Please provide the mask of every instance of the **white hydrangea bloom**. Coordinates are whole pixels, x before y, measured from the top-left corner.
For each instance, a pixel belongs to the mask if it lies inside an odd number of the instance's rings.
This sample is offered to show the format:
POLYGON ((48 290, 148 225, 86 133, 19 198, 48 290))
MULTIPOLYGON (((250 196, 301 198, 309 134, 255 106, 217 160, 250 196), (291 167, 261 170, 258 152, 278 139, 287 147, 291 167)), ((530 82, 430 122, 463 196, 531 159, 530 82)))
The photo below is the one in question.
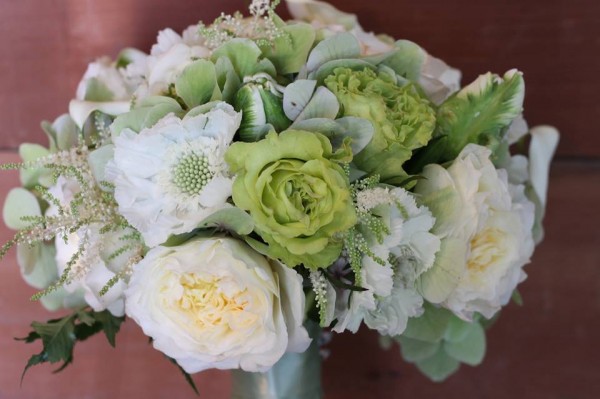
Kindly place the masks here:
POLYGON ((180 35, 171 29, 165 29, 159 32, 157 39, 157 43, 153 45, 150 55, 143 59, 136 60, 127 67, 126 72, 129 79, 141 81, 135 93, 135 97, 139 99, 154 95, 160 95, 167 92, 170 85, 174 83, 184 69, 196 59, 209 57, 211 52, 204 44, 204 39, 199 35, 197 26, 191 26, 180 35))
MULTIPOLYGON (((357 200, 359 209, 368 210, 383 217, 390 232, 382 242, 372 245, 372 250, 377 257, 386 263, 382 265, 369 256, 364 257, 361 271, 362 285, 367 291, 351 293, 350 308, 342 308, 342 312, 338 316, 339 323, 332 329, 337 332, 342 332, 347 329, 355 333, 363 320, 369 328, 374 329, 385 335, 395 336, 401 334, 406 327, 409 318, 422 314, 423 299, 415 290, 415 280, 433 265, 436 253, 440 247, 440 239, 429 232, 436 221, 426 207, 417 205, 413 196, 402 188, 377 188, 360 193, 357 200)), ((342 300, 347 302, 347 295, 342 300)))
POLYGON ((166 241, 170 235, 189 232, 208 216, 226 206, 232 190, 232 181, 224 156, 241 122, 241 114, 225 103, 219 103, 207 113, 181 119, 172 114, 167 115, 151 128, 144 129, 139 134, 127 128, 113 139, 115 147, 113 160, 106 167, 106 179, 115 183, 115 198, 119 206, 119 211, 142 235, 147 245, 153 247, 166 241))

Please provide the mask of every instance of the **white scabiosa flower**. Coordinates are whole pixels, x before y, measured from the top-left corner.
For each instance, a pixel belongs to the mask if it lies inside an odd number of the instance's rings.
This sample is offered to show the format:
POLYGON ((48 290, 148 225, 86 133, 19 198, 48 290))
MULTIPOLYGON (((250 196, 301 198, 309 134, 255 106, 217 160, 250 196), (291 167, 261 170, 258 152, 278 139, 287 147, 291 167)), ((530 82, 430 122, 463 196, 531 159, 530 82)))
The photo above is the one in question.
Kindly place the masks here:
POLYGON ((427 165, 422 173, 426 178, 418 183, 415 190, 437 219, 433 232, 442 237, 442 248, 434 266, 419 282, 419 288, 425 298, 434 303, 439 303, 451 310, 460 317, 469 321, 476 311, 489 319, 504 305, 508 302, 517 284, 526 278, 522 268, 529 260, 534 248, 532 233, 535 212, 534 205, 524 196, 524 186, 509 184, 506 170, 496 170, 490 159, 491 151, 479 145, 468 144, 447 170, 438 165, 427 165))
MULTIPOLYGON (((349 307, 338 316, 339 321, 333 330, 341 333, 346 329, 356 332, 363 320, 368 327, 376 330, 385 335, 395 336, 401 334, 407 326, 408 318, 420 315, 423 310, 423 298, 415 290, 415 283, 419 276, 433 265, 436 253, 440 247, 440 239, 429 232, 436 221, 426 207, 417 205, 413 196, 401 187, 392 189, 379 187, 358 193, 357 204, 359 211, 367 211, 382 218, 389 232, 381 242, 373 242, 371 249, 377 260, 370 256, 364 256, 361 271, 362 286, 368 290, 352 293, 349 307)), ((347 296, 341 300, 347 301, 347 296)))
POLYGON ((293 270, 275 260, 267 259, 239 240, 214 237, 191 240, 180 246, 168 248, 160 246, 150 250, 144 259, 136 265, 126 295, 126 314, 137 322, 148 336, 152 337, 154 347, 174 359, 187 373, 195 373, 209 368, 228 369, 240 368, 252 372, 266 371, 280 359, 285 352, 305 352, 311 341, 303 325, 305 300, 302 285, 302 277, 293 270))
POLYGON ((225 103, 219 103, 206 113, 181 119, 172 114, 167 115, 152 127, 142 130, 139 134, 129 129, 122 131, 120 135, 114 138, 114 158, 106 167, 106 178, 115 184, 115 198, 119 206, 119 211, 142 235, 147 245, 153 247, 166 241, 170 235, 189 232, 208 216, 227 206, 226 200, 231 196, 232 182, 224 156, 240 124, 241 114, 234 111, 233 107, 225 103))

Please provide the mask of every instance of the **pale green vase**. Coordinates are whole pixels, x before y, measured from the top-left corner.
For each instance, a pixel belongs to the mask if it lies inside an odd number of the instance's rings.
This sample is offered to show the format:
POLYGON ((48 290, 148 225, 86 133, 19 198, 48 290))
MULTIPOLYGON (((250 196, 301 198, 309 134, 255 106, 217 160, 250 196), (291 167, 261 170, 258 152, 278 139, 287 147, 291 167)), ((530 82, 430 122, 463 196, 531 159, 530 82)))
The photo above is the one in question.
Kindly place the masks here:
POLYGON ((254 373, 237 370, 232 371, 232 399, 322 399, 321 376, 321 360, 319 352, 319 344, 320 328, 316 323, 306 322, 306 327, 313 341, 308 350, 303 353, 286 353, 269 371, 262 373, 254 373))

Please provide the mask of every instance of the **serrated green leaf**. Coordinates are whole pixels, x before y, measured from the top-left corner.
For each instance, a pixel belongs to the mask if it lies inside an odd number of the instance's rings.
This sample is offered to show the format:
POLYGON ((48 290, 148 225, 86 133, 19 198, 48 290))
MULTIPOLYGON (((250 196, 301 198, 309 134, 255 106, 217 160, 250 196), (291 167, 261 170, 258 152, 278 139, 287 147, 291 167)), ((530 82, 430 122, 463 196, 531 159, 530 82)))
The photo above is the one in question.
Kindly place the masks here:
POLYGON ((409 318, 407 327, 403 334, 404 337, 430 342, 439 342, 443 337, 452 314, 446 309, 436 307, 428 303, 424 305, 425 312, 419 318, 409 318))
POLYGON ((176 360, 165 355, 166 360, 167 359, 173 364, 177 367, 184 377, 186 381, 198 397, 200 394, 198 389, 190 374, 185 371, 176 361, 176 360))
POLYGON ((106 310, 101 312, 94 312, 93 315, 94 319, 102 325, 102 330, 111 346, 114 347, 116 346, 116 335, 120 330, 121 324, 125 321, 124 317, 117 317, 112 315, 109 311, 106 310))
POLYGON ((464 337, 463 340, 455 342, 448 341, 444 342, 444 350, 448 355, 461 362, 474 366, 480 364, 484 357, 486 348, 486 343, 485 332, 479 323, 473 322, 464 337))
POLYGON ((440 349, 435 355, 417 363, 416 364, 417 368, 434 382, 440 382, 444 380, 452 374, 457 371, 460 366, 460 362, 446 354, 444 350, 440 349))
POLYGON ((202 59, 194 62, 185 68, 175 83, 175 88, 178 96, 181 97, 189 109, 202 104, 209 102, 217 85, 217 78, 214 64, 207 60, 202 59))
POLYGON ((400 345, 402 355, 405 360, 413 363, 423 361, 431 357, 436 354, 441 346, 441 342, 429 342, 410 338, 402 336, 396 338, 400 345))
POLYGON ((45 352, 41 352, 40 354, 32 355, 28 361, 22 373, 20 382, 22 386, 22 383, 25 376, 25 375, 30 368, 35 365, 41 364, 47 361, 47 358, 45 352))
POLYGON ((71 356, 76 338, 74 332, 74 316, 72 315, 56 321, 45 323, 33 322, 31 325, 35 332, 39 334, 43 342, 44 347, 44 351, 47 356, 47 360, 52 363, 62 361, 67 362, 71 356))
POLYGON ((515 118, 521 114, 523 107, 524 92, 525 88, 522 73, 515 70, 510 70, 501 78, 490 73, 480 76, 473 82, 445 101, 438 110, 436 135, 448 135, 448 141, 442 162, 454 159, 468 143, 474 143, 486 146, 494 151, 501 141, 506 129, 515 118))

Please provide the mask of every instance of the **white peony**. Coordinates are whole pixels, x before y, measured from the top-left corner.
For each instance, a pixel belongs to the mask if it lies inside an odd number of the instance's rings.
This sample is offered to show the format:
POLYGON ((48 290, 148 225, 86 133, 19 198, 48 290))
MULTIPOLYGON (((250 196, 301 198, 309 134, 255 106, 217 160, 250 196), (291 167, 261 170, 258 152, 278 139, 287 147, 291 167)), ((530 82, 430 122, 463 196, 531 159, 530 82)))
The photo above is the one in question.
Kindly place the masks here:
MULTIPOLYGON (((340 333, 347 329, 355 333, 363 320, 368 327, 377 330, 383 335, 398 336, 405 330, 409 317, 419 316, 423 311, 423 299, 415 290, 415 280, 433 265, 435 254, 440 248, 440 239, 429 232, 436 221, 426 207, 417 205, 413 196, 402 188, 391 189, 379 187, 359 193, 357 200, 359 210, 369 211, 383 219, 390 232, 381 243, 372 240, 371 251, 386 264, 379 263, 369 256, 364 256, 361 270, 362 286, 366 291, 352 293, 349 307, 341 307, 342 311, 337 315, 338 321, 333 330, 340 333)), ((342 304, 349 302, 346 294, 341 299, 342 304)))
POLYGON ((422 196, 422 201, 430 208, 437 220, 433 232, 442 238, 442 248, 433 268, 421 278, 419 287, 425 298, 434 303, 441 303, 461 318, 470 320, 476 311, 489 319, 504 305, 508 302, 517 284, 526 278, 522 268, 529 260, 534 248, 532 235, 535 207, 524 195, 524 186, 509 184, 506 170, 496 170, 490 159, 490 149, 469 143, 447 170, 437 165, 427 165, 422 174, 426 178, 417 184, 415 192, 422 196))
POLYGON ((114 138, 114 159, 107 164, 105 178, 115 184, 115 198, 119 206, 119 211, 142 235, 147 245, 153 247, 166 241, 170 235, 189 232, 208 216, 228 205, 226 201, 231 194, 232 182, 224 156, 241 122, 241 114, 225 103, 218 103, 208 113, 195 116, 187 116, 181 119, 172 114, 167 115, 152 127, 142 130, 139 134, 129 129, 122 131, 120 135, 114 138))
POLYGON ((231 238, 198 238, 177 247, 168 248, 160 246, 151 250, 135 268, 126 295, 127 315, 134 319, 153 340, 154 347, 177 361, 186 372, 193 373, 211 368, 226 369, 240 368, 247 371, 255 372, 267 370, 281 358, 286 351, 303 352, 308 348, 311 340, 302 324, 304 316, 304 296, 301 276, 277 261, 267 259, 242 242, 231 238))
POLYGON ((184 69, 197 59, 210 57, 211 52, 204 44, 204 39, 199 35, 197 26, 191 26, 180 35, 170 28, 160 31, 157 38, 157 43, 152 47, 150 56, 136 60, 127 66, 126 73, 129 79, 141 82, 135 93, 136 98, 143 98, 154 95, 161 95, 167 93, 170 85, 174 83, 184 69))

